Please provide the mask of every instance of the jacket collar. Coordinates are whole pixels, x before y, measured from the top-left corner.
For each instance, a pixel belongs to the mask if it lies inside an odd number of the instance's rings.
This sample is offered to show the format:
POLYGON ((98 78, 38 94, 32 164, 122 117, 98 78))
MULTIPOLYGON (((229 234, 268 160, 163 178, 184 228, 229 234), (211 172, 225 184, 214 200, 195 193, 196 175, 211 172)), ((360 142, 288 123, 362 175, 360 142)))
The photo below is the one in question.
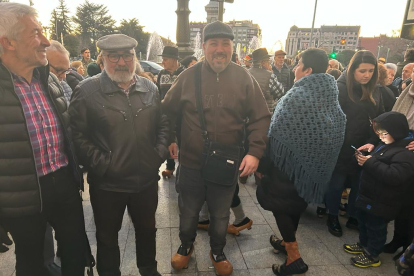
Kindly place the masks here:
MULTIPOLYGON (((41 66, 34 69, 35 72, 36 70, 39 72, 40 78, 39 78, 44 88, 47 89, 48 85, 49 69, 49 65, 45 65, 47 66, 41 66)), ((0 60, 0 80, 8 80, 12 82, 13 82, 13 78, 11 73, 0 60)))
MULTIPOLYGON (((110 94, 118 92, 121 92, 121 90, 116 84, 116 83, 111 80, 105 70, 103 70, 99 77, 100 79, 101 87, 101 91, 106 94, 110 94)), ((139 92, 148 93, 149 89, 144 85, 142 80, 141 79, 141 78, 134 74, 134 78, 136 78, 136 82, 132 89, 131 89, 130 93, 135 92, 139 92)))
POLYGON ((233 65, 233 63, 231 60, 230 62, 226 68, 221 72, 220 73, 216 73, 211 67, 207 61, 208 60, 204 59, 203 64, 203 65, 207 70, 209 72, 216 75, 219 75, 227 71, 229 67, 233 65))

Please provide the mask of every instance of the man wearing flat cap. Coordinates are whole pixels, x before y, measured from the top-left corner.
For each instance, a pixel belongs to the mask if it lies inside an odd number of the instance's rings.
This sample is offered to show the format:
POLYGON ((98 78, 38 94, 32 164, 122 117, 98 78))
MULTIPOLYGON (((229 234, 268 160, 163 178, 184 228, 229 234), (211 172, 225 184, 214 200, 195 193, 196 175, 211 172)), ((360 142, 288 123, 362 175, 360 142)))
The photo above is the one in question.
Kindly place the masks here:
MULTIPOLYGON (((178 58, 179 60, 178 48, 170 46, 165 46, 161 55, 162 57, 162 64, 164 69, 159 72, 157 80, 157 85, 160 92, 161 100, 163 99, 173 83, 181 72, 185 69, 183 66, 179 66, 178 58)), ((166 169, 162 173, 163 178, 171 178, 175 169, 175 163, 174 159, 178 158, 177 151, 173 151, 171 156, 167 160, 166 165, 166 169)))
POLYGON ((270 64, 269 55, 266 48, 259 48, 252 53, 253 61, 253 67, 249 69, 249 71, 259 84, 260 87, 266 100, 267 105, 270 112, 273 113, 274 107, 277 102, 284 94, 284 89, 282 85, 278 80, 276 76, 272 71, 272 68, 270 64))
POLYGON ((277 50, 274 54, 274 58, 273 67, 272 65, 273 72, 277 77, 280 83, 282 83, 285 92, 287 92, 293 85, 294 78, 294 74, 292 70, 286 65, 284 61, 286 54, 287 53, 282 50, 277 50))
POLYGON ((87 79, 77 86, 70 108, 71 124, 73 132, 75 147, 82 164, 87 168, 90 187, 90 195, 96 227, 97 251, 97 270, 100 275, 120 275, 120 252, 118 244, 118 233, 121 227, 126 207, 135 229, 137 264, 141 276, 158 276, 156 257, 156 242, 155 213, 158 201, 158 169, 168 155, 167 143, 169 133, 168 122, 161 112, 159 94, 156 86, 149 80, 135 74, 137 58, 134 49, 137 45, 137 40, 122 34, 114 34, 101 37, 96 44, 101 50, 104 69, 102 73, 87 79))
POLYGON ((218 21, 207 25, 204 29, 204 40, 203 47, 205 59, 202 63, 198 63, 180 74, 166 95, 162 103, 163 110, 174 123, 176 118, 181 118, 179 127, 181 140, 180 153, 180 172, 177 184, 180 219, 179 235, 181 244, 177 252, 172 258, 172 267, 177 270, 186 267, 193 252, 199 213, 202 206, 206 200, 210 216, 209 232, 211 249, 210 257, 218 275, 226 276, 232 273, 233 268, 223 252, 226 242, 226 234, 229 221, 230 207, 237 183, 237 176, 231 184, 222 185, 206 180, 201 174, 204 164, 203 149, 205 142, 197 109, 196 98, 196 85, 195 76, 200 77, 200 90, 207 134, 209 140, 231 146, 235 146, 243 144, 245 130, 246 125, 246 138, 249 145, 249 151, 237 166, 241 176, 247 176, 255 171, 266 146, 266 134, 270 121, 270 114, 267 108, 265 100, 258 84, 246 70, 231 61, 233 50, 233 33, 231 27, 218 21))

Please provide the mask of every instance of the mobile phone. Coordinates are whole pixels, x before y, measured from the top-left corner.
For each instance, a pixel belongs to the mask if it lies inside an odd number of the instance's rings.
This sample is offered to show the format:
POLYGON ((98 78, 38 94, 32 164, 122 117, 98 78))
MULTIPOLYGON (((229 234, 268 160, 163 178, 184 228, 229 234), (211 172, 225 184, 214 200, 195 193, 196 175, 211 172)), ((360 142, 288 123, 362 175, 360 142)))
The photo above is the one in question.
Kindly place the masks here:
POLYGON ((365 155, 355 147, 352 145, 351 146, 355 151, 357 154, 358 154, 365 155))

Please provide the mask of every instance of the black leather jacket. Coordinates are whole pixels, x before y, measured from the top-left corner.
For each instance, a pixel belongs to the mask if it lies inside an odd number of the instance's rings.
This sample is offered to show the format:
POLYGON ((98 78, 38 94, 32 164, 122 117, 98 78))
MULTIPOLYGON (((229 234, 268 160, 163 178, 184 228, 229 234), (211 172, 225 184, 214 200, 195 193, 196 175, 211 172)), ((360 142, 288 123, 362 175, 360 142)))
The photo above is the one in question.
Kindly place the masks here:
MULTIPOLYGON (((42 207, 39 184, 32 148, 23 109, 19 99, 15 93, 12 75, 4 65, 0 62, 0 219, 3 217, 21 217, 35 214, 41 212, 42 207)), ((70 166, 74 175, 76 181, 79 185, 79 189, 83 189, 83 179, 74 153, 74 147, 71 141, 71 131, 69 127, 69 116, 67 112, 67 104, 62 89, 58 80, 53 74, 49 74, 49 66, 36 68, 40 74, 40 79, 42 86, 51 101, 57 117, 62 125, 65 142, 65 151, 68 157, 70 166)))
POLYGON ((158 170, 163 161, 169 156, 167 145, 169 130, 168 119, 161 113, 159 94, 155 85, 150 81, 141 77, 137 77, 137 82, 130 92, 128 97, 108 76, 105 71, 102 73, 87 79, 77 86, 69 110, 74 137, 74 142, 81 162, 88 170, 88 183, 104 190, 122 192, 138 192, 159 181, 158 170))

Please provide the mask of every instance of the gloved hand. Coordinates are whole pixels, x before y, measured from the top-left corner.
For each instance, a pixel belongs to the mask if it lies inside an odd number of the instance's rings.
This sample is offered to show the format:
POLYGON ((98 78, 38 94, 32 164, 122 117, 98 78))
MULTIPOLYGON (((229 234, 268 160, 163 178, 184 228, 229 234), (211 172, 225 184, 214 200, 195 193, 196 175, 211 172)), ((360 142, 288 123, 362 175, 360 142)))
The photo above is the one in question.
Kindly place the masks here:
POLYGON ((0 253, 6 252, 10 249, 4 245, 6 245, 10 246, 13 243, 8 236, 7 232, 0 226, 0 253))

